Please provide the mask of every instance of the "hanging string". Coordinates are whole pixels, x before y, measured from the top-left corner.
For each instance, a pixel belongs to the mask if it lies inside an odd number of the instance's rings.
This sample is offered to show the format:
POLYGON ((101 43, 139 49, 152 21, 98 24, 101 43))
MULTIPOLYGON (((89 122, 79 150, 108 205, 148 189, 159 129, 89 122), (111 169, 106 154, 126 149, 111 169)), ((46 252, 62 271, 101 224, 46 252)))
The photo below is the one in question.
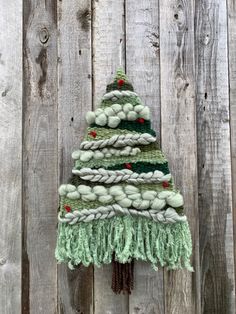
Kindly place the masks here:
POLYGON ((123 40, 121 39, 120 38, 119 52, 119 67, 122 68, 122 49, 123 51, 122 47, 123 45, 122 44, 123 40))

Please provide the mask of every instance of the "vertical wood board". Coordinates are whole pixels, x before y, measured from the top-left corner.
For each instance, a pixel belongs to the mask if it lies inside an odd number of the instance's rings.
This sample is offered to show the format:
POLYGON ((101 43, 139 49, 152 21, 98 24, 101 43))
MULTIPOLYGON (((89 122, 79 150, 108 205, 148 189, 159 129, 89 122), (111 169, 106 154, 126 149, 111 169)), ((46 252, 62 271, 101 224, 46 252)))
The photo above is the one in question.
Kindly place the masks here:
POLYGON ((186 214, 190 225, 193 243, 193 256, 192 261, 195 272, 191 273, 186 270, 172 271, 165 271, 164 275, 165 281, 165 313, 199 313, 199 293, 198 278, 199 274, 198 255, 198 229, 197 198, 197 168, 195 118, 195 67, 194 44, 194 1, 189 1, 169 0, 164 2, 160 3, 160 52, 161 74, 161 122, 162 148, 169 162, 170 169, 176 186, 183 194, 185 203, 184 205, 186 214))
MULTIPOLYGON (((92 84, 91 61, 91 3, 87 0, 81 1, 58 1, 58 57, 59 61, 58 74, 58 152, 59 180, 58 184, 67 183, 72 174, 72 169, 74 165, 71 155, 73 151, 78 149, 86 130, 85 116, 86 112, 92 108, 92 84)), ((66 264, 58 266, 58 313, 93 313, 93 266, 86 268, 82 266, 71 271, 66 264)))
POLYGON ((117 1, 113 0, 108 1, 108 0, 99 1, 93 0, 93 73, 94 84, 93 86, 94 108, 98 105, 104 92, 105 92, 106 84, 113 80, 118 66, 125 68, 125 21, 124 0, 117 1))
POLYGON ((230 116, 231 144, 231 154, 232 176, 232 185, 233 207, 233 213, 234 236, 233 241, 234 247, 233 252, 234 250, 234 274, 236 279, 236 251, 235 247, 236 237, 236 2, 233 0, 228 0, 227 5, 228 3, 227 9, 228 8, 227 16, 228 20, 228 49, 229 83, 230 116))
POLYGON ((57 134, 57 35, 56 28, 57 20, 56 1, 40 2, 33 0, 26 0, 24 4, 24 107, 23 126, 24 130, 23 159, 23 180, 24 246, 25 254, 28 258, 24 271, 26 275, 23 285, 25 290, 25 299, 28 295, 28 301, 25 305, 25 313, 57 313, 57 290, 56 261, 54 255, 56 236, 56 226, 57 218, 55 214, 57 206, 57 134))
POLYGON ((229 124, 229 94, 228 71, 227 30, 227 22, 226 1, 211 0, 207 2, 201 0, 196 7, 196 48, 197 116, 198 138, 198 167, 199 189, 199 210, 200 244, 202 312, 207 313, 235 313, 235 298, 233 248, 232 205, 231 182, 230 141, 229 124))
POLYGON ((0 124, 0 166, 1 188, 1 211, 0 234, 0 311, 4 314, 16 314, 21 312, 21 256, 22 248, 21 243, 22 239, 21 234, 22 187, 21 180, 22 171, 21 167, 22 161, 22 62, 22 1, 18 1, 6 6, 5 1, 0 1, 1 8, 0 15, 0 27, 2 31, 0 33, 0 124))

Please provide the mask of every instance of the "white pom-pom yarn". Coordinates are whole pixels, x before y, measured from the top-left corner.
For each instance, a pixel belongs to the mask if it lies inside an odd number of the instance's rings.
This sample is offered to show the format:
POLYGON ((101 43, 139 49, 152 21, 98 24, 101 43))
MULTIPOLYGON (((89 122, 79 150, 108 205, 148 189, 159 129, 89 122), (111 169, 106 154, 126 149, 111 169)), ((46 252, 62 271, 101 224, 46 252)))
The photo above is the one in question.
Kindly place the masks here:
POLYGON ((148 107, 146 106, 139 112, 139 116, 147 120, 151 119, 150 118, 150 111, 148 107))
POLYGON ((66 195, 67 197, 68 198, 74 200, 79 199, 81 196, 78 191, 73 191, 75 192, 70 192, 66 195))
POLYGON ((93 158, 96 160, 103 159, 104 157, 104 153, 103 153, 100 151, 97 150, 95 151, 94 152, 93 158))
POLYGON ((59 191, 59 195, 63 195, 62 196, 67 194, 67 193, 76 191, 76 187, 74 185, 66 184, 62 184, 59 188, 58 193, 59 191))
POLYGON ((129 103, 127 103, 123 105, 123 110, 125 114, 126 114, 131 111, 133 110, 133 105, 129 103))
POLYGON ((159 197, 160 199, 164 199, 172 195, 172 191, 170 191, 166 190, 168 191, 163 191, 159 193, 159 197))
POLYGON ((96 116, 94 112, 90 111, 88 112, 87 112, 86 116, 86 120, 88 124, 91 124, 95 122, 95 120, 96 116))
POLYGON ((103 109, 101 108, 99 108, 95 110, 95 115, 98 116, 103 113, 103 109))
POLYGON ((135 121, 136 120, 138 116, 136 112, 135 111, 131 111, 127 113, 127 120, 130 121, 135 121))
POLYGON ((92 151, 81 151, 80 154, 79 159, 84 162, 86 162, 92 159, 92 158, 94 154, 94 152, 92 151))
POLYGON ((143 193, 142 198, 145 200, 154 200, 156 196, 156 192, 154 191, 147 191, 143 193))
POLYGON ((92 188, 86 185, 79 185, 77 188, 78 192, 83 195, 86 194, 87 194, 91 193, 92 189, 92 188))
POLYGON ((112 128, 116 128, 119 124, 121 120, 118 116, 109 116, 108 119, 108 126, 112 128))
POLYGON ((108 107, 104 109, 104 114, 105 112, 106 116, 111 117, 109 116, 114 116, 116 112, 112 109, 114 108, 108 107))
POLYGON ((130 195, 139 193, 139 189, 137 187, 130 185, 126 185, 125 190, 127 195, 130 195))
POLYGON ((125 146, 127 147, 120 149, 108 148, 104 148, 100 150, 81 150, 73 152, 72 157, 73 159, 82 161, 83 162, 87 162, 91 160, 92 159, 99 160, 105 158, 110 158, 113 156, 119 157, 120 156, 134 156, 141 152, 140 148, 137 147, 133 148, 129 146, 125 146))
POLYGON ((104 188, 106 187, 99 185, 101 186, 95 186, 93 187, 93 191, 96 195, 100 196, 105 195, 107 195, 107 188, 104 188))
POLYGON ((59 191, 61 195, 66 197, 70 199, 81 199, 85 201, 98 201, 104 204, 108 204, 112 202, 116 202, 118 204, 123 207, 133 207, 137 209, 142 210, 150 209, 159 210, 163 209, 167 205, 176 208, 183 206, 183 199, 182 195, 178 192, 170 191, 165 191, 159 192, 152 190, 141 192, 141 190, 137 187, 130 185, 123 186, 119 185, 115 185, 109 188, 105 188, 103 185, 98 185, 91 187, 84 185, 80 185, 76 188, 75 186, 70 186, 69 190, 75 190, 72 192, 66 192, 65 185, 60 187, 59 191))
POLYGON ((160 210, 165 207, 166 203, 164 199, 155 198, 152 202, 151 207, 151 208, 156 210, 160 210))
POLYGON ((115 113, 117 113, 121 111, 122 111, 122 106, 119 104, 113 104, 111 107, 115 113))
POLYGON ((135 112, 140 113, 144 107, 143 105, 136 105, 135 107, 134 105, 134 110, 135 112))
POLYGON ((119 119, 121 120, 125 120, 126 118, 126 114, 122 111, 121 111, 117 113, 117 117, 121 118, 119 119))
POLYGON ((167 199, 168 204, 173 207, 177 207, 175 208, 182 206, 183 204, 183 196, 180 194, 174 195, 174 194, 170 196, 167 199))
POLYGON ((90 194, 85 194, 81 195, 81 199, 86 202, 92 201, 90 202, 95 201, 97 200, 97 195, 94 193, 88 193, 90 194))
POLYGON ((106 113, 102 113, 96 117, 95 122, 96 124, 100 126, 104 126, 106 125, 108 120, 106 115, 104 114, 106 113))
POLYGON ((108 125, 108 126, 112 128, 116 128, 122 120, 134 121, 138 118, 144 118, 145 120, 149 120, 150 118, 150 111, 148 107, 143 105, 139 105, 135 106, 129 103, 127 103, 122 106, 119 104, 114 104, 110 107, 104 108, 106 109, 99 108, 94 112, 88 112, 86 116, 86 120, 88 124, 96 123, 97 125, 102 126, 108 125))
POLYGON ((112 196, 116 196, 123 195, 123 191, 122 186, 112 186, 109 191, 112 196))
POLYGON ((122 198, 119 202, 118 200, 119 205, 123 207, 130 207, 132 204, 132 200, 131 200, 127 198, 122 198))

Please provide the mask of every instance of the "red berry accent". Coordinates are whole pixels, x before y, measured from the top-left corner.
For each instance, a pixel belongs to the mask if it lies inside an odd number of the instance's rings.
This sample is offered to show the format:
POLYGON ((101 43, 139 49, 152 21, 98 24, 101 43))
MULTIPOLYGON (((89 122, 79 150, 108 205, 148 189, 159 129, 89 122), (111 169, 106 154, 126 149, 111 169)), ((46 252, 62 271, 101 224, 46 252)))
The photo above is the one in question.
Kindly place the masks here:
POLYGON ((89 131, 89 135, 95 138, 96 138, 97 134, 95 131, 91 131, 90 133, 89 131))
POLYGON ((128 169, 131 169, 132 167, 133 166, 129 163, 125 163, 125 167, 128 169))
POLYGON ((169 187, 169 183, 166 181, 165 180, 162 184, 163 187, 165 188, 169 187))
POLYGON ((138 118, 136 121, 139 123, 144 123, 145 122, 144 118, 138 118))
POLYGON ((121 80, 118 80, 118 86, 120 87, 124 84, 124 80, 123 79, 119 79, 121 80))
POLYGON ((68 212, 70 212, 71 211, 71 207, 67 205, 64 205, 65 210, 68 212))

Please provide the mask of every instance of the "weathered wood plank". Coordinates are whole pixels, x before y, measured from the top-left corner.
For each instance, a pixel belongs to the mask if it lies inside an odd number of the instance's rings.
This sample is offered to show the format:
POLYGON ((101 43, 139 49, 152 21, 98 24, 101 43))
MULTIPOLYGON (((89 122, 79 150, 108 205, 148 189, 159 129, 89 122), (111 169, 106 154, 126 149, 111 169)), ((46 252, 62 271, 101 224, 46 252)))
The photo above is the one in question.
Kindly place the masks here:
MULTIPOLYGON (((228 59, 229 69, 229 84, 230 88, 229 92, 230 104, 230 115, 231 137, 231 153, 232 175, 232 185, 233 207, 233 225, 236 226, 236 2, 233 0, 227 0, 228 14, 227 13, 228 20, 228 49, 229 49, 228 53, 229 61, 228 59)), ((236 249, 234 249, 234 272, 236 277, 236 249)), ((236 232, 234 232, 234 248, 236 244, 236 232)))
POLYGON ((0 166, 1 188, 1 199, 0 246, 0 312, 3 314, 16 314, 21 312, 21 218, 22 186, 21 182, 22 144, 22 48, 22 1, 12 2, 8 6, 4 1, 0 1, 1 10, 0 15, 0 26, 1 30, 0 35, 0 119, 0 166))
MULTIPOLYGON (((133 84, 135 89, 138 93, 144 103, 149 106, 152 112, 152 122, 153 128, 157 131, 158 141, 160 141, 160 97, 159 78, 160 74, 159 51, 159 1, 149 0, 138 1, 131 0, 126 2, 126 67, 128 76, 133 84)), ((158 272, 154 271, 149 263, 139 262, 135 262, 134 275, 135 284, 134 290, 129 298, 129 312, 139 314, 159 313, 158 314, 164 313, 163 270, 160 268, 158 272)))
MULTIPOLYGON (((93 89, 93 101, 94 108, 98 104, 102 95, 105 91, 106 85, 113 77, 118 66, 125 64, 124 55, 124 1, 106 0, 101 1, 93 1, 93 76, 94 80, 93 89)), ((128 313, 128 296, 120 295, 115 295, 111 289, 112 265, 107 265, 100 268, 94 268, 94 310, 95 314, 124 314, 128 313)))
POLYGON ((125 21, 124 12, 124 0, 119 1, 111 0, 107 0, 99 1, 93 0, 93 72, 94 84, 93 88, 94 100, 94 106, 98 105, 101 97, 105 90, 106 84, 112 80, 118 66, 125 67, 125 29, 124 25, 125 21))
POLYGON ((182 191, 185 201, 185 211, 189 220, 193 241, 193 265, 196 271, 192 274, 186 270, 178 271, 164 271, 165 284, 165 313, 199 313, 200 311, 198 304, 200 299, 198 281, 199 274, 198 257, 198 226, 197 203, 197 167, 195 117, 195 81, 194 38, 194 1, 168 0, 160 3, 160 51, 161 73, 161 122, 162 148, 169 161, 170 167, 176 186, 182 191))
POLYGON ((24 250, 27 261, 24 271, 26 275, 23 285, 25 290, 24 298, 25 306, 24 313, 57 313, 57 290, 56 261, 54 255, 56 236, 57 182, 57 97, 57 35, 56 30, 57 18, 56 1, 41 2, 34 0, 26 0, 24 4, 24 114, 23 129, 24 135, 23 150, 23 194, 24 224, 24 250))
POLYGON ((213 0, 209 1, 198 1, 196 9, 196 29, 197 73, 196 77, 197 87, 197 115, 198 137, 199 200, 200 242, 201 277, 202 313, 235 313, 235 294, 233 250, 232 207, 231 180, 230 142, 229 123, 229 98, 227 46, 227 22, 226 1, 213 0))
POLYGON ((110 314, 115 314, 124 313, 124 314, 128 313, 128 296, 123 294, 119 295, 115 295, 111 289, 112 267, 111 265, 104 265, 100 268, 94 268, 94 313, 103 314, 101 313, 110 314))
MULTIPOLYGON (((74 1, 58 1, 58 25, 59 35, 58 39, 59 49, 59 60, 58 111, 58 141, 59 145, 58 149, 59 159, 59 184, 67 182, 72 173, 73 161, 71 157, 71 153, 78 148, 80 143, 83 138, 86 126, 84 117, 87 111, 92 108, 91 57, 91 1, 86 0, 80 1, 72 0, 74 1)), ((93 313, 93 267, 86 268, 82 266, 71 272, 65 264, 58 267, 58 313, 82 313, 86 314, 93 313)))

